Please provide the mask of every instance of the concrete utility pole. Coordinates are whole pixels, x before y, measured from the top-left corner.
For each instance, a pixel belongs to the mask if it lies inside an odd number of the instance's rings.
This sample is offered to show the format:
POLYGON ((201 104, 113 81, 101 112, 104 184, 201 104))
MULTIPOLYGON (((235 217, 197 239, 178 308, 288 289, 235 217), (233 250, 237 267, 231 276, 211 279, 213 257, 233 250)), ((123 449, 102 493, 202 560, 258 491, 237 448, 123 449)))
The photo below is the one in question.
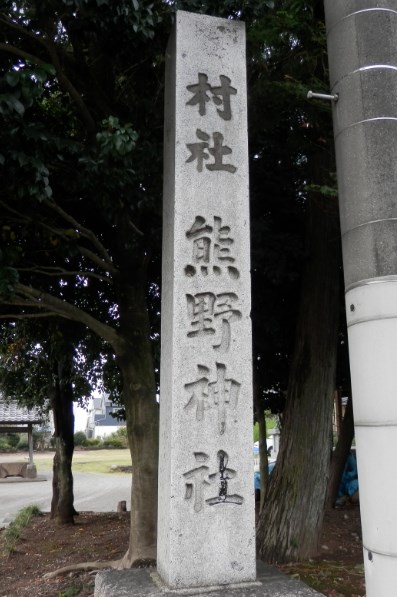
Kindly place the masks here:
POLYGON ((325 0, 331 91, 338 101, 333 103, 333 113, 343 250, 347 316, 357 449, 367 597, 391 597, 396 594, 397 576, 397 268, 397 0, 325 0))

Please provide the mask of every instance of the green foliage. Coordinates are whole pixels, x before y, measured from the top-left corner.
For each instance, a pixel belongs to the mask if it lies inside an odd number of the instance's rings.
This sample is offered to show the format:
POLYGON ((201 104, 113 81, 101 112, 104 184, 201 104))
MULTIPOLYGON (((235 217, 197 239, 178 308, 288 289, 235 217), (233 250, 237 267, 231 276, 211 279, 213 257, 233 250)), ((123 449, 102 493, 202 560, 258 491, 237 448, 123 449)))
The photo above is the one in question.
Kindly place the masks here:
POLYGON ((109 118, 103 120, 102 123, 103 130, 97 133, 96 138, 102 154, 103 156, 112 157, 125 156, 130 153, 135 147, 138 136, 136 132, 133 129, 131 124, 121 125, 118 118, 110 115, 109 118))
POLYGON ((85 445, 85 443, 87 439, 85 433, 81 431, 79 431, 74 434, 74 445, 76 446, 80 446, 85 445))
POLYGON ((328 185, 324 185, 310 184, 312 185, 307 185, 306 190, 318 193, 326 197, 336 197, 338 196, 338 192, 336 187, 333 187, 328 185))
POLYGON ((17 447, 18 450, 28 450, 29 448, 29 444, 28 437, 25 435, 23 435, 19 441, 17 447))
POLYGON ((332 163, 333 145, 332 119, 329 105, 324 102, 309 101, 306 94, 309 89, 329 92, 323 4, 315 0, 275 0, 274 7, 266 15, 251 22, 247 28, 248 49, 249 111, 251 224, 252 268, 252 306, 255 386, 263 407, 278 413, 283 411, 294 342, 302 269, 307 257, 305 216, 309 200, 315 191, 322 194, 315 198, 323 203, 325 212, 336 203, 333 174, 328 164, 332 163))
POLYGON ((128 442, 127 431, 126 427, 122 427, 103 439, 103 444, 105 448, 113 448, 115 449, 128 448, 128 442))
POLYGON ((43 64, 39 66, 20 64, 17 68, 13 67, 0 78, 0 111, 9 127, 3 130, 2 141, 7 148, 7 153, 1 156, 0 167, 9 172, 16 169, 20 172, 17 180, 10 180, 10 190, 16 197, 41 200, 51 198, 52 190, 49 184, 49 170, 43 160, 43 154, 38 149, 37 140, 48 141, 45 129, 40 123, 25 123, 24 119, 26 112, 39 102, 46 91, 46 87, 53 78, 55 70, 51 64, 43 64), (35 142, 32 146, 28 147, 28 143, 35 142))
MULTIPOLYGON (((3 195, 8 230, 1 247, 0 294, 11 299, 19 282, 48 292, 118 330, 120 325, 118 285, 121 272, 141 272, 144 263, 152 289, 159 286, 163 113, 164 52, 175 8, 246 20, 248 44, 249 116, 253 266, 253 305, 255 368, 262 397, 275 411, 282 409, 292 345, 301 268, 304 257, 304 215, 309 191, 317 189, 333 198, 328 172, 312 173, 312 156, 319 151, 332 152, 330 107, 322 102, 308 102, 307 89, 326 90, 328 85, 325 31, 321 3, 313 0, 223 1, 179 0, 171 3, 131 0, 49 0, 43 4, 35 2, 9 3, 7 15, 15 26, 0 25, 8 43, 32 55, 29 61, 11 53, 2 55, 0 91, 7 97, 1 105, 7 120, 0 134, 7 151, 0 160, 7 167, 3 195), (100 242, 117 268, 118 284, 112 284, 114 275, 106 270, 103 251, 97 251, 100 242), (54 44, 63 63, 59 64, 44 48, 47 38, 54 44), (18 33, 18 25, 34 35, 38 41, 18 33), (86 272, 85 276, 71 275, 78 271, 86 272)), ((119 390, 119 378, 114 358, 109 350, 102 362, 108 384, 119 390)), ((147 292, 155 342, 158 337, 159 292, 147 292)))
POLYGON ((7 441, 11 447, 16 448, 20 440, 20 437, 18 433, 9 433, 5 435, 7 441))
POLYGON ((125 448, 127 447, 123 441, 119 438, 108 436, 110 437, 105 437, 103 440, 103 446, 107 449, 118 449, 125 448))
POLYGON ((80 588, 76 587, 71 587, 64 589, 58 593, 58 597, 74 597, 80 594, 82 589, 80 586, 80 588))
MULTIPOLYGON (((0 386, 3 394, 27 407, 39 406, 45 414, 52 405, 48 402, 54 395, 53 378, 52 374, 56 366, 59 375, 59 362, 64 358, 69 345, 73 367, 69 372, 64 382, 69 384, 74 399, 82 404, 89 398, 101 370, 98 354, 94 353, 87 354, 85 345, 78 343, 81 336, 73 323, 65 324, 62 319, 59 323, 30 320, 25 321, 21 320, 13 324, 3 324, 0 330, 1 343, 0 348, 0 386), (74 339, 77 345, 70 348, 70 344, 74 339)), ((41 433, 35 430, 33 434, 34 439, 41 437, 41 433)))
POLYGON ((1 102, 5 123, 0 132, 1 146, 8 149, 0 157, 4 174, 0 204, 3 228, 0 232, 0 292, 8 304, 1 307, 3 315, 43 316, 42 327, 5 326, 1 363, 11 392, 23 391, 24 375, 36 398, 46 396, 52 374, 41 365, 62 353, 61 337, 65 329, 55 323, 59 314, 67 318, 67 329, 74 318, 86 332, 88 326, 102 339, 97 341, 82 332, 75 342, 83 356, 79 364, 75 354, 75 367, 87 372, 86 359, 90 361, 96 381, 103 370, 107 385, 119 394, 121 382, 114 350, 122 345, 134 352, 137 330, 129 321, 136 305, 129 303, 126 317, 126 288, 147 297, 153 342, 158 343, 159 331, 164 63, 166 43, 176 8, 245 20, 247 26, 251 212, 252 216, 252 266, 255 387, 258 395, 274 412, 282 411, 293 345, 302 266, 306 257, 304 233, 305 210, 311 190, 333 188, 328 171, 313 169, 313 156, 333 153, 330 105, 306 100, 307 89, 328 90, 325 32, 321 3, 317 0, 183 0, 164 2, 137 0, 49 0, 38 2, 6 2, 6 18, 0 24, 9 52, 0 52, 1 102), (53 67, 41 75, 39 71, 51 58, 53 67))
POLYGON ((83 444, 81 444, 85 447, 90 448, 97 448, 102 445, 102 441, 98 438, 86 438, 83 444))
POLYGON ((14 519, 5 530, 3 536, 5 552, 9 555, 15 552, 18 543, 22 536, 23 531, 29 524, 32 518, 41 515, 41 512, 39 507, 35 505, 30 505, 20 510, 14 519))
POLYGON ((15 447, 11 446, 7 440, 7 438, 3 436, 0 436, 0 451, 3 452, 11 452, 15 451, 15 447))
MULTIPOLYGON (((15 269, 6 266, 1 268, 2 254, 0 249, 0 297, 2 300, 6 300, 14 293, 15 285, 18 280, 18 274, 15 269)), ((10 253, 8 250, 8 254, 10 253)))
POLYGON ((154 27, 161 21, 161 16, 158 11, 154 11, 154 2, 146 0, 119 0, 115 3, 114 0, 78 0, 63 0, 63 4, 68 7, 70 11, 81 11, 82 15, 82 21, 86 20, 93 23, 96 28, 105 32, 109 29, 127 37, 126 32, 129 28, 133 34, 137 34, 149 39, 154 38, 154 27))
MULTIPOLYGON (((278 428, 279 422, 277 417, 272 415, 271 415, 270 411, 269 411, 265 413, 266 425, 267 436, 269 436, 269 430, 278 428)), ((257 421, 254 425, 253 430, 253 440, 254 442, 259 441, 259 425, 257 421)))
MULTIPOLYGON (((159 220, 161 209, 162 78, 164 45, 171 19, 171 8, 163 3, 123 0, 116 3, 105 0, 49 0, 44 2, 10 3, 5 6, 0 28, 11 52, 0 54, 0 102, 6 122, 0 133, 1 144, 8 151, 0 156, 0 165, 6 173, 0 207, 5 216, 0 235, 0 298, 17 303, 4 308, 9 314, 20 315, 18 288, 21 284, 47 292, 105 325, 119 327, 118 285, 113 284, 113 269, 138 272, 149 254, 160 248, 159 220), (55 53, 47 52, 47 42, 54 45, 55 53)), ((40 302, 29 301, 27 316, 46 314, 46 324, 4 325, 4 347, 0 362, 2 384, 15 398, 21 389, 27 401, 30 390, 39 404, 48 395, 49 383, 45 365, 54 366, 53 355, 60 342, 53 324, 56 313, 40 302), (28 371, 28 384, 23 388, 23 371, 28 371)), ((120 395, 120 378, 111 348, 101 340, 94 340, 82 332, 76 343, 82 358, 75 360, 75 368, 84 373, 73 378, 76 400, 88 396, 88 387, 98 383, 104 368, 106 383, 120 395)), ((159 308, 155 307, 152 312, 158 326, 159 308)))
POLYGON ((17 69, 8 70, 0 80, 0 114, 6 118, 21 118, 25 113, 26 109, 32 106, 34 102, 40 98, 44 92, 44 87, 48 80, 55 72, 54 67, 50 64, 42 64, 44 65, 34 67, 26 65, 17 69))
POLYGON ((98 201, 103 205, 107 205, 110 200, 113 205, 115 192, 120 199, 124 199, 128 186, 136 185, 136 173, 134 167, 134 161, 136 161, 135 149, 138 141, 138 134, 131 123, 122 124, 116 116, 110 116, 100 122, 100 129, 96 135, 96 144, 84 151, 79 159, 79 166, 84 176, 80 181, 82 189, 89 191, 95 179, 95 185, 101 185, 101 195, 98 201))
POLYGON ((206 14, 214 16, 238 19, 241 19, 249 23, 255 19, 261 18, 268 14, 269 10, 274 8, 275 4, 275 0, 211 0, 204 2, 201 0, 175 0, 175 8, 181 10, 185 10, 193 12, 206 14))

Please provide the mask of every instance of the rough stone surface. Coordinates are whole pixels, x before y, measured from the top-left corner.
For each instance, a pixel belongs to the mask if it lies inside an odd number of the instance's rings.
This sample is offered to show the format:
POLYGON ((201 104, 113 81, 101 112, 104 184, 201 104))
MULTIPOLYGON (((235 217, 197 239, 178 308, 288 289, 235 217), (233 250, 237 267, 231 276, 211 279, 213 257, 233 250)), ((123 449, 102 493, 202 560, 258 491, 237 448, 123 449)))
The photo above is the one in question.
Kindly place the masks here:
POLYGON ((287 577, 271 567, 259 562, 258 569, 257 581, 250 586, 234 587, 220 587, 216 589, 200 590, 190 590, 172 591, 168 590, 162 585, 158 576, 149 569, 122 571, 104 571, 97 574, 95 581, 95 597, 158 597, 165 594, 171 595, 192 596, 216 597, 220 596, 237 597, 319 597, 323 594, 313 590, 297 580, 287 577))
POLYGON ((9 462, 5 463, 0 463, 0 478, 15 477, 24 477, 31 478, 29 474, 28 468, 28 464, 23 462, 9 462))
POLYGON ((167 53, 165 140, 163 271, 162 300, 162 351, 160 397, 160 452, 159 475, 158 572, 169 588, 180 588, 254 581, 255 575, 254 495, 252 445, 252 385, 249 252, 248 170, 244 23, 178 11, 176 25, 167 53))
POLYGON ((32 479, 36 478, 37 476, 37 469, 35 464, 27 464, 26 473, 27 478, 32 479))

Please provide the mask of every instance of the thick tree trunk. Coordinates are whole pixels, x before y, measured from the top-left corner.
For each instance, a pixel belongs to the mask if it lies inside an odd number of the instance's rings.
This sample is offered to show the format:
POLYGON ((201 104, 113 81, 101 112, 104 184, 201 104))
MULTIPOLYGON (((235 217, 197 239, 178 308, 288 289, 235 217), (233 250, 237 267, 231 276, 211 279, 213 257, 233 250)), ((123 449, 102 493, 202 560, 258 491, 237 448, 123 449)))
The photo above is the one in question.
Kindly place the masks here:
POLYGON ((269 488, 257 527, 258 550, 261 558, 269 562, 306 559, 316 552, 319 533, 322 523, 331 452, 332 399, 335 387, 336 360, 339 302, 339 275, 340 257, 336 207, 330 210, 329 199, 311 196, 308 212, 308 238, 310 243, 308 258, 302 284, 295 350, 291 367, 287 401, 278 460, 269 482, 269 488))
POLYGON ((53 468, 52 491, 51 510, 50 515, 51 519, 55 519, 57 515, 60 490, 59 470, 60 466, 60 458, 59 451, 57 443, 57 438, 55 435, 55 453, 53 459, 53 468))
POLYGON ((54 417, 56 450, 53 463, 53 493, 51 505, 51 517, 61 524, 73 524, 75 515, 73 486, 72 463, 74 448, 74 427, 73 394, 70 378, 71 368, 71 351, 65 351, 64 355, 60 356, 57 361, 55 380, 52 403, 54 417))
POLYGON ((73 450, 64 442, 60 436, 55 438, 56 444, 55 448, 56 450, 53 463, 53 495, 51 505, 51 518, 55 519, 61 524, 73 524, 75 512, 74 505, 73 478, 71 469, 72 465, 73 450))
POLYGON ((335 449, 332 456, 330 475, 327 491, 326 504, 326 508, 333 508, 337 497, 338 490, 349 451, 350 451, 354 435, 354 425, 352 399, 349 398, 341 427, 339 438, 335 449))
POLYGON ((156 401, 156 388, 148 312, 146 305, 145 284, 139 284, 135 286, 125 286, 122 293, 123 299, 120 303, 120 315, 123 320, 123 350, 118 353, 118 362, 122 372, 124 405, 126 410, 128 435, 132 461, 131 524, 129 549, 120 563, 121 569, 153 562, 156 556, 157 506, 158 442, 158 405, 156 401))

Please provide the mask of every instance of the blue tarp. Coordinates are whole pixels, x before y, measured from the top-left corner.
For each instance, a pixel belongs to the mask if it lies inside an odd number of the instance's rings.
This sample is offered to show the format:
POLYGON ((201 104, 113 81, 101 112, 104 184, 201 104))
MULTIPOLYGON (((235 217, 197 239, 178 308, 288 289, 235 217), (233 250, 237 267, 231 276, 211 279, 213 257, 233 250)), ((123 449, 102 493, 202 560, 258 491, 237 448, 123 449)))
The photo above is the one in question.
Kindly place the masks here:
POLYGON ((357 463, 354 455, 351 451, 347 458, 338 493, 338 498, 347 495, 350 497, 355 494, 358 490, 358 480, 357 463))
MULTIPOLYGON (((357 464, 355 456, 351 451, 347 458, 347 459, 338 492, 338 499, 346 495, 350 497, 358 491, 358 479, 357 464)), ((260 475, 259 471, 254 471, 254 484, 255 490, 260 490, 260 475)), ((269 474, 271 473, 275 466, 275 462, 270 462, 268 466, 269 474)), ((254 448, 254 453, 258 453, 258 450, 254 448)))
MULTIPOLYGON (((260 473, 259 471, 255 471, 254 474, 254 484, 255 490, 260 490, 260 473)), ((272 471, 276 463, 274 462, 270 462, 268 466, 269 475, 272 471)))

